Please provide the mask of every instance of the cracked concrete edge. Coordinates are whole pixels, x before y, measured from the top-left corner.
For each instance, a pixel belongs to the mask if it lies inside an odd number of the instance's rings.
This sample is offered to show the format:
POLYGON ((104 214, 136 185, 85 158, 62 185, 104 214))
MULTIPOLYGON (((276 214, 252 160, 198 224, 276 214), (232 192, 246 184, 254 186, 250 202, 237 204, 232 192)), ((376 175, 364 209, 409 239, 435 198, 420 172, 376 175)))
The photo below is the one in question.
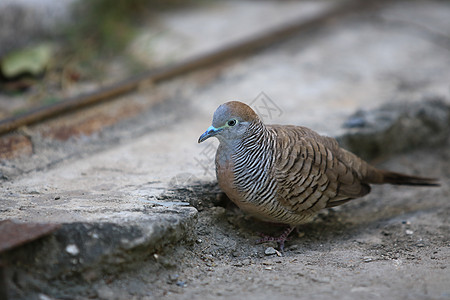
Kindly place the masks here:
POLYGON ((180 243, 188 243, 194 240, 197 210, 193 207, 175 206, 169 209, 165 208, 154 214, 122 224, 109 222, 97 222, 93 223, 81 222, 63 224, 61 228, 50 236, 2 254, 0 258, 5 264, 8 292, 15 299, 28 299, 32 295, 49 292, 54 295, 63 289, 58 288, 72 286, 76 283, 88 283, 96 280, 107 274, 112 274, 162 251, 166 247, 180 243))

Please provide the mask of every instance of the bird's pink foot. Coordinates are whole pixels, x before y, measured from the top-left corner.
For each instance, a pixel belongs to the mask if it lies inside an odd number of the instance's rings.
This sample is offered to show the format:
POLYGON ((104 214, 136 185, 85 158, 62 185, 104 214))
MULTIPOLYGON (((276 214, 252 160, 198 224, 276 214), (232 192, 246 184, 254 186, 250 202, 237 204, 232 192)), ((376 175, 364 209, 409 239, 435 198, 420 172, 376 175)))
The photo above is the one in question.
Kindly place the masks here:
POLYGON ((280 251, 282 252, 284 251, 284 247, 285 241, 289 240, 288 237, 290 234, 295 228, 296 227, 288 227, 280 236, 276 237, 262 235, 262 238, 258 240, 257 241, 256 243, 258 244, 271 241, 277 242, 279 246, 280 251))

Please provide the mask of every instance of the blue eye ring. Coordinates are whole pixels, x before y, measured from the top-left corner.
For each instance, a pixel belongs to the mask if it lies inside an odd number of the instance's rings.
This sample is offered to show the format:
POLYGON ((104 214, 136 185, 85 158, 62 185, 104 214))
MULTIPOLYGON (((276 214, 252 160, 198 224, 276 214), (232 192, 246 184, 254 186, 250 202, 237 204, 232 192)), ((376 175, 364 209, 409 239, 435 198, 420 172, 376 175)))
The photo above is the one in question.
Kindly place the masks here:
POLYGON ((227 124, 227 125, 231 127, 236 125, 237 123, 238 122, 234 119, 232 119, 228 121, 227 124))

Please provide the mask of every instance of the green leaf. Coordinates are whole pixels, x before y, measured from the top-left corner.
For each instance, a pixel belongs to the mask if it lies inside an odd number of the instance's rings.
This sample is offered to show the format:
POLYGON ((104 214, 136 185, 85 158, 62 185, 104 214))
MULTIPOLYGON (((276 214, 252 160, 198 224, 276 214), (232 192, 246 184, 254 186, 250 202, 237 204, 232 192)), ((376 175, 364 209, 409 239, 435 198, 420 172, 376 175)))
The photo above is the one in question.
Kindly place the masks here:
POLYGON ((14 77, 24 73, 29 73, 35 76, 43 72, 48 65, 52 56, 53 52, 53 47, 49 44, 39 44, 39 45, 18 51, 13 52, 4 57, 1 63, 1 67, 3 75, 8 78, 14 77))

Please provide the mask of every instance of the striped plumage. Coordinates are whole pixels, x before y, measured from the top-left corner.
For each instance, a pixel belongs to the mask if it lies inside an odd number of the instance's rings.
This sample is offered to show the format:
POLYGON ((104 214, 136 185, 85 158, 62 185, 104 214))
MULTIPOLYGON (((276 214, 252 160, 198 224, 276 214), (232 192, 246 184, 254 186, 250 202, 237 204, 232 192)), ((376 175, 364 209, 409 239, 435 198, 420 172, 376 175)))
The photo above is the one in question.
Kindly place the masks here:
POLYGON ((199 143, 211 136, 216 136, 220 142, 216 155, 216 172, 219 185, 229 198, 243 210, 263 220, 286 224, 293 226, 307 222, 321 209, 342 204, 352 199, 361 197, 370 192, 370 184, 378 184, 385 183, 415 185, 437 185, 434 179, 411 176, 377 169, 353 154, 340 147, 335 139, 322 136, 307 128, 298 126, 264 125, 254 111, 248 105, 235 101, 222 104, 215 112, 212 126, 200 137, 199 143))

